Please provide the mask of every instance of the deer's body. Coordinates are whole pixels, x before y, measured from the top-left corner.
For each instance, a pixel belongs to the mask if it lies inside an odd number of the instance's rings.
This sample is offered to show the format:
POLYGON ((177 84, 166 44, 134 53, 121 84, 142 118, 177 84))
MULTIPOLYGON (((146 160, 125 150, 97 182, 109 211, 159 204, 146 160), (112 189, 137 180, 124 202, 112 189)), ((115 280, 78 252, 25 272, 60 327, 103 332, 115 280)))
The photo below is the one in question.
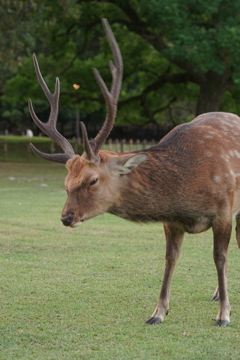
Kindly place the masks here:
POLYGON ((113 81, 110 93, 96 69, 94 73, 106 101, 107 115, 103 127, 95 138, 89 142, 85 126, 81 124, 85 153, 76 156, 71 145, 56 129, 56 124, 58 111, 59 83, 57 78, 54 94, 50 93, 42 77, 35 56, 34 61, 36 73, 41 86, 51 105, 51 112, 48 122, 44 124, 36 117, 30 100, 30 112, 37 126, 59 144, 65 154, 44 154, 32 146, 35 153, 45 159, 65 163, 69 172, 64 183, 68 195, 61 219, 64 225, 74 227, 104 212, 108 212, 135 222, 163 221, 166 238, 166 266, 159 299, 156 309, 147 323, 156 324, 163 321, 168 312, 171 282, 174 269, 180 254, 184 233, 200 233, 212 227, 214 240, 213 254, 218 276, 218 285, 212 300, 219 300, 219 310, 215 321, 215 326, 226 326, 230 321, 230 305, 227 292, 227 254, 231 233, 233 216, 237 221, 236 229, 238 244, 240 248, 240 118, 234 114, 216 112, 201 115, 189 123, 178 126, 162 139, 158 145, 142 151, 117 154, 100 149, 112 129, 115 117, 122 76, 122 60, 120 51, 107 21, 102 20, 113 53, 114 63, 110 63, 113 81))
MULTIPOLYGON (((222 216, 223 209, 229 209, 232 217, 240 211, 240 144, 237 140, 240 135, 240 118, 236 115, 224 113, 208 113, 200 116, 191 122, 177 127, 161 140, 159 144, 143 151, 148 155, 148 161, 144 162, 127 176, 119 177, 111 172, 108 177, 110 159, 124 155, 122 154, 100 150, 101 165, 104 176, 106 194, 102 198, 98 198, 94 209, 107 201, 101 212, 108 212, 129 220, 139 222, 165 221, 178 223, 188 233, 199 233, 210 228, 215 217, 222 216)), ((69 174, 66 181, 66 187, 71 186, 76 189, 77 183, 82 176, 81 170, 86 162, 78 155, 67 163, 69 174)), ((77 213, 82 206, 86 207, 80 196, 80 202, 73 212, 77 213)), ((85 213, 84 207, 79 219, 83 218, 87 219, 93 217, 85 213)), ((91 166, 98 169, 99 165, 91 166)))

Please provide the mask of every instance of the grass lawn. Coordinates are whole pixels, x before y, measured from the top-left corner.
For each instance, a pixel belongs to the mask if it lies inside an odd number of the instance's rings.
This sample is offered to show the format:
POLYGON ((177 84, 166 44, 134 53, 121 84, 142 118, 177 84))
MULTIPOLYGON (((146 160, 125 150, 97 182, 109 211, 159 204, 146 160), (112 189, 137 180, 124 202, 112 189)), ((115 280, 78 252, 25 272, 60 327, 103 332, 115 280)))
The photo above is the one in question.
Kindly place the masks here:
POLYGON ((0 247, 0 287, 1 317, 0 326, 0 360, 31 359, 35 360, 116 359, 156 359, 173 360, 190 359, 195 360, 240 359, 240 253, 233 233, 229 254, 229 295, 232 308, 231 324, 223 328, 212 327, 213 319, 217 314, 218 304, 209 302, 217 283, 216 271, 212 258, 212 236, 211 231, 198 235, 186 236, 181 257, 177 266, 173 282, 169 315, 162 325, 151 326, 143 323, 149 318, 155 307, 158 296, 164 268, 165 245, 162 224, 144 225, 137 225, 107 214, 94 219, 75 229, 70 229, 61 225, 60 216, 66 197, 63 187, 63 180, 66 174, 64 166, 52 164, 28 164, 28 165, 0 163, 0 210, 1 214, 0 247))

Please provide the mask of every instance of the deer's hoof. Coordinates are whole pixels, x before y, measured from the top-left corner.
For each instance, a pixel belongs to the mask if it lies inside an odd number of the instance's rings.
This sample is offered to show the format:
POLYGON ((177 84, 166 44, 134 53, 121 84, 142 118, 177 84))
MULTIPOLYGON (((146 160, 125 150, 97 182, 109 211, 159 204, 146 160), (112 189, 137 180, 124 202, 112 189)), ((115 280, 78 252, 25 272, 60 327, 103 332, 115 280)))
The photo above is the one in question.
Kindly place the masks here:
POLYGON ((217 326, 221 327, 226 326, 230 323, 229 322, 228 320, 219 320, 221 319, 217 320, 216 321, 213 326, 217 326))
POLYGON ((146 324, 154 325, 162 322, 162 319, 159 317, 151 317, 150 319, 146 321, 146 324))

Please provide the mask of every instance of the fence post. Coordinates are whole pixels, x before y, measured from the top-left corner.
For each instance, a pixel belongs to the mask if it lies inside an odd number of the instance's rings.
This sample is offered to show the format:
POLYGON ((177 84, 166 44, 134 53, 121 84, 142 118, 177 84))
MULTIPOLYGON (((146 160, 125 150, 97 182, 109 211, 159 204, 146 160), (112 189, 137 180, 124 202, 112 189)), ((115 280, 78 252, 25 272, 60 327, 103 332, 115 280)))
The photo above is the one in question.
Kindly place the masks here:
POLYGON ((136 141, 136 150, 140 150, 140 141, 138 138, 136 141))
POLYGON ((109 149, 108 147, 109 152, 110 151, 112 151, 112 140, 110 137, 108 140, 109 149))
POLYGON ((130 139, 129 142, 129 151, 131 152, 133 149, 133 139, 130 139))
POLYGON ((31 153, 30 142, 28 142, 27 145, 27 161, 30 162, 31 157, 31 153))
POLYGON ((7 154, 8 148, 7 139, 4 140, 3 156, 3 161, 6 162, 7 160, 7 154))
POLYGON ((125 149, 126 139, 122 139, 121 144, 121 152, 125 152, 125 149))
POLYGON ((115 141, 115 152, 119 152, 119 141, 117 138, 115 141))
POLYGON ((145 140, 147 139, 143 140, 142 147, 142 149, 146 149, 147 145, 147 140, 145 140))

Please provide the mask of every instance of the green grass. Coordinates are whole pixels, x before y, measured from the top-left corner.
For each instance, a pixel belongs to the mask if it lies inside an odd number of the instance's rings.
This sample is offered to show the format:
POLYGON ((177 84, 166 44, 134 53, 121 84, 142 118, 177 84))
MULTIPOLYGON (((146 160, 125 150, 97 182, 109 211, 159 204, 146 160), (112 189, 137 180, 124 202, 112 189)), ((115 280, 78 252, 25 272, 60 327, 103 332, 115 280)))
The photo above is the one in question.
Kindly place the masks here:
POLYGON ((0 164, 0 209, 1 213, 0 264, 0 300, 1 304, 0 325, 0 360, 22 359, 27 360, 65 359, 69 360, 80 359, 163 359, 171 360, 190 359, 194 360, 239 359, 240 329, 240 255, 234 236, 230 244, 229 261, 229 295, 232 308, 231 324, 224 328, 215 328, 211 319, 216 316, 218 304, 209 302, 217 284, 216 273, 212 258, 212 231, 193 236, 186 236, 181 257, 177 266, 174 276, 169 314, 162 325, 150 326, 144 323, 154 310, 163 276, 165 248, 164 237, 161 224, 149 225, 137 225, 109 215, 104 215, 90 221, 75 229, 70 229, 62 226, 59 219, 66 197, 63 187, 63 180, 67 172, 63 166, 53 164, 39 165, 26 165, 0 164))

